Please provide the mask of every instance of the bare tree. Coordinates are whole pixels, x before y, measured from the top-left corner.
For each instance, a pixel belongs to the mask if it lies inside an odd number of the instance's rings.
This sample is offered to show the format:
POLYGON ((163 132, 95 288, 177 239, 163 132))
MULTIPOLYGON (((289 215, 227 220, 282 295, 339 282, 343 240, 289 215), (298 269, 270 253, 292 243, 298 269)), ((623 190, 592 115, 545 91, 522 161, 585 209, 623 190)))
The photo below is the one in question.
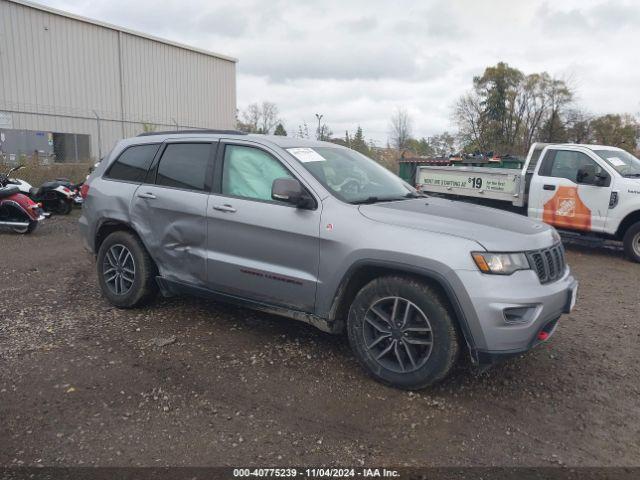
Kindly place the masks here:
POLYGON ((261 109, 260 133, 269 134, 272 130, 279 122, 278 115, 278 108, 276 104, 265 100, 262 104, 261 109))
POLYGON ((459 99, 454 108, 454 118, 458 128, 458 136, 462 144, 470 146, 481 151, 485 151, 487 147, 485 140, 485 129, 486 123, 483 117, 483 108, 481 98, 473 91, 464 95, 459 99))
POLYGON ((412 120, 406 109, 402 108, 397 108, 391 118, 390 131, 390 135, 391 145, 398 150, 405 149, 412 134, 412 120))
POLYGON ((258 133, 269 134, 280 121, 278 117, 278 108, 275 103, 264 101, 261 105, 254 103, 250 104, 241 114, 241 121, 238 121, 238 128, 249 133, 258 133))
POLYGON ((502 62, 493 67, 488 67, 482 76, 474 78, 474 88, 457 101, 453 110, 454 120, 459 130, 459 139, 466 150, 473 151, 509 153, 526 153, 533 141, 566 141, 567 133, 566 129, 567 111, 573 97, 573 91, 566 81, 552 77, 545 72, 526 75, 502 62))
POLYGON ((567 141, 574 143, 589 143, 592 139, 593 135, 591 121, 593 120, 593 116, 589 113, 580 109, 573 109, 568 111, 566 117, 567 141))
POLYGON ((527 76, 522 87, 523 105, 524 107, 522 119, 523 135, 522 141, 523 145, 523 152, 527 152, 530 146, 538 134, 548 108, 548 103, 547 86, 550 80, 549 75, 545 72, 541 74, 532 74, 527 76))
POLYGON ((242 121, 249 133, 257 133, 261 115, 261 111, 259 105, 256 103, 252 103, 241 113, 242 121))

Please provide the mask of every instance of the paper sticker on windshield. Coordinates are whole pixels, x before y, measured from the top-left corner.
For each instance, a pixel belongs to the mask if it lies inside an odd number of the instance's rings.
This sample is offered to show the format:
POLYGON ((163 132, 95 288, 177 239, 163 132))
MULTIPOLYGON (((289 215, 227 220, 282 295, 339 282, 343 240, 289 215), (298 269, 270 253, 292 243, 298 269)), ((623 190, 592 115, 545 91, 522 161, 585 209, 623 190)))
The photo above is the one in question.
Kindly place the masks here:
POLYGON ((624 161, 617 157, 607 157, 608 161, 615 167, 627 166, 626 165, 626 163, 624 161))
POLYGON ((300 161, 304 163, 321 161, 325 161, 327 160, 311 148, 290 148, 286 150, 300 161))

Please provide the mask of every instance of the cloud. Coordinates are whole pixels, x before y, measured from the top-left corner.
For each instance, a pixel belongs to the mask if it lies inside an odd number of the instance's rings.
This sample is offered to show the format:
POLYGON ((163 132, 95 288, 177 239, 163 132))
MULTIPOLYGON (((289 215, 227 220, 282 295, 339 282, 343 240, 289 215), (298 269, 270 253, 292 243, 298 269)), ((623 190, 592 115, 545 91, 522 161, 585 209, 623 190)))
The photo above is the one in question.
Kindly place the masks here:
POLYGON ((206 13, 197 19, 196 23, 198 30, 205 32, 210 32, 220 36, 238 37, 246 32, 249 24, 246 16, 243 15, 232 7, 219 7, 213 11, 206 13))
POLYGON ((371 33, 375 30, 378 25, 378 22, 376 18, 372 16, 366 16, 353 20, 349 20, 342 22, 342 23, 349 33, 365 33, 363 32, 371 33))
POLYGON ((255 101, 276 101, 289 132, 305 121, 313 127, 316 113, 321 113, 337 135, 361 125, 367 138, 372 137, 380 144, 386 143, 390 115, 397 106, 406 107, 414 119, 414 133, 419 136, 455 129, 451 111, 456 99, 471 87, 473 76, 481 74, 485 67, 503 61, 528 73, 544 71, 574 80, 581 106, 595 113, 640 111, 640 66, 634 60, 637 55, 636 25, 640 24, 640 3, 634 0, 526 0, 407 0, 399 3, 382 0, 324 0, 320 3, 302 0, 237 0, 232 4, 222 0, 168 0, 159 5, 149 0, 38 0, 52 6, 238 58, 238 106, 242 108, 255 101))
POLYGON ((282 81, 303 78, 334 79, 350 79, 365 78, 380 79, 404 77, 414 77, 418 70, 417 62, 413 52, 405 49, 384 45, 372 47, 364 45, 354 45, 351 49, 325 48, 310 52, 304 47, 293 45, 281 44, 276 47, 277 54, 270 56, 265 56, 263 52, 257 49, 246 52, 240 68, 243 72, 259 75, 263 75, 274 81, 282 81))

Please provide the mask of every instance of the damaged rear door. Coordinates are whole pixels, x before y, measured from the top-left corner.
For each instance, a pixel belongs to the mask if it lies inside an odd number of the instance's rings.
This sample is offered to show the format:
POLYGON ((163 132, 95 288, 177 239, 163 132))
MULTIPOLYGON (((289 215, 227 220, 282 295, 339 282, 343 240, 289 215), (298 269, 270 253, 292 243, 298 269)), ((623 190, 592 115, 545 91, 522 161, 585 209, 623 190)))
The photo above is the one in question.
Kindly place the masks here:
POLYGON ((195 285, 204 285, 206 281, 206 239, 207 235, 205 217, 213 170, 213 161, 217 142, 203 142, 183 140, 165 143, 147 175, 146 182, 138 187, 132 201, 131 217, 135 227, 145 241, 151 255, 157 263, 161 276, 169 280, 195 285))

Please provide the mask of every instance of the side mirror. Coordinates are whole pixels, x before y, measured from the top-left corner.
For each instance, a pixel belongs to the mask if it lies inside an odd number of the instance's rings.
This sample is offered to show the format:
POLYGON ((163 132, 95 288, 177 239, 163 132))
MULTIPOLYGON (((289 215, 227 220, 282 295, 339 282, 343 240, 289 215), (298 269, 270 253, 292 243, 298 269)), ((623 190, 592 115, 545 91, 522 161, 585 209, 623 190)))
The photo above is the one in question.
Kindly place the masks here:
POLYGON ((609 176, 601 170, 598 171, 597 167, 594 165, 585 165, 578 170, 576 179, 578 184, 594 185, 599 186, 606 186, 608 183, 609 176))
POLYGON ((585 165, 580 167, 577 173, 577 178, 576 176, 577 183, 581 184, 585 184, 592 185, 596 183, 596 170, 595 165, 585 165))
POLYGON ((299 208, 312 208, 313 204, 313 199, 298 180, 293 178, 278 178, 273 181, 271 196, 273 200, 284 202, 294 205, 299 208))

